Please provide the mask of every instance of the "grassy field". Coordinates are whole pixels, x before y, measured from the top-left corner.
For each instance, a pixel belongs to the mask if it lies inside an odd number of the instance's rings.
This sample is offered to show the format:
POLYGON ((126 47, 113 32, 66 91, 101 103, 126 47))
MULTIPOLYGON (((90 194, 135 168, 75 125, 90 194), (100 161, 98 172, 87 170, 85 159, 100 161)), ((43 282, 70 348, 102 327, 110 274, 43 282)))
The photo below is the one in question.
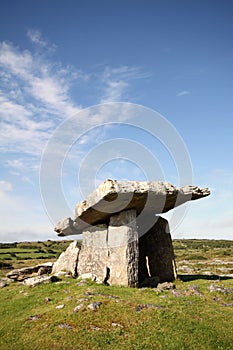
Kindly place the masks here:
POLYGON ((51 261, 55 261, 61 253, 63 251, 64 251, 71 242, 72 241, 67 240, 61 241, 53 241, 49 240, 44 242, 34 242, 4 243, 0 243, 0 277, 6 274, 6 270, 36 265, 44 262, 51 261))
MULTIPOLYGON (((176 289, 172 290, 162 291, 152 288, 133 289, 114 286, 103 286, 90 281, 80 281, 76 279, 66 279, 50 284, 39 285, 33 288, 27 287, 21 284, 12 284, 0 290, 0 350, 58 349, 65 350, 73 349, 77 350, 114 349, 159 349, 232 350, 233 338, 233 281, 231 277, 233 265, 232 259, 233 241, 174 240, 174 245, 178 268, 179 277, 175 282, 176 289), (88 306, 94 302, 101 303, 99 308, 93 311, 88 306), (224 267, 228 277, 219 277, 216 272, 221 272, 224 267), (77 306, 81 309, 77 312, 73 312, 77 306), (63 308, 55 308, 61 304, 63 308)), ((16 249, 24 249, 25 258, 32 255, 30 248, 24 242, 24 247, 20 246, 12 247, 17 259, 11 256, 11 260, 4 260, 3 255, 10 253, 10 247, 0 247, 2 263, 18 264, 20 262, 29 266, 35 260, 21 260, 21 251, 16 249)), ((52 241, 49 248, 59 254, 59 244, 63 245, 61 251, 69 242, 56 243, 52 241)), ((47 242, 43 249, 45 257, 48 252, 47 242)), ((31 243, 32 249, 40 249, 31 243)))

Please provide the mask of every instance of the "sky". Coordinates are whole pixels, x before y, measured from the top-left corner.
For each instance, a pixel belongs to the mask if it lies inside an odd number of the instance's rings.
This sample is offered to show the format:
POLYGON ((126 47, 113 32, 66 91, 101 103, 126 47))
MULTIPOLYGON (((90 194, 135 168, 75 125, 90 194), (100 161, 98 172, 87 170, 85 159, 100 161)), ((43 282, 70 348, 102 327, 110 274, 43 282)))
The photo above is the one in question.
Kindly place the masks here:
POLYGON ((75 204, 85 199, 86 195, 107 178, 144 181, 149 180, 169 181, 176 186, 187 184, 207 187, 212 191, 210 196, 183 208, 178 220, 173 219, 178 208, 163 216, 169 219, 172 238, 233 239, 233 164, 232 160, 233 140, 233 2, 228 0, 147 0, 89 1, 60 0, 54 1, 2 0, 0 7, 0 221, 0 242, 7 242, 58 239, 52 228, 56 222, 64 217, 73 215, 75 204))

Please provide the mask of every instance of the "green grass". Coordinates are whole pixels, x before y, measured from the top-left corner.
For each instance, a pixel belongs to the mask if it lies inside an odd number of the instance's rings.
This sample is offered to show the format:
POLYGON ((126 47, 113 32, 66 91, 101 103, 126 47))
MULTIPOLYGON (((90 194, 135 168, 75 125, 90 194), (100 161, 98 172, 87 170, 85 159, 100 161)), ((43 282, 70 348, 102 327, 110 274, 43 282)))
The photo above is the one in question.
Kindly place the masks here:
POLYGON ((19 268, 27 266, 31 266, 48 261, 55 261, 62 251, 64 251, 71 242, 72 241, 67 240, 61 241, 51 241, 49 240, 44 242, 30 242, 0 243, 0 277, 6 274, 6 269, 12 269, 19 268))
MULTIPOLYGON (((39 285, 33 288, 14 283, 0 289, 0 350, 6 350, 53 350, 73 350, 122 349, 137 350, 141 349, 188 350, 231 350, 233 342, 233 304, 232 293, 210 292, 208 288, 211 284, 233 289, 233 278, 212 280, 212 275, 220 273, 222 268, 227 268, 229 273, 233 273, 233 241, 186 240, 174 240, 174 247, 180 280, 175 281, 176 289, 181 297, 176 296, 170 291, 159 292, 151 288, 134 289, 112 286, 99 285, 89 281, 83 286, 77 286, 77 279, 64 279, 57 283, 39 285), (79 298, 89 298, 78 313, 73 312, 79 298), (103 302, 101 306, 97 311, 90 311, 87 306, 95 301, 103 302), (143 308, 140 312, 136 311, 137 305, 152 304, 158 308, 143 308), (193 285, 197 286, 201 294, 196 296, 189 287, 193 285), (185 275, 182 271, 185 266, 193 271, 185 275), (73 328, 59 328, 60 324, 66 324, 73 328), (64 309, 55 309, 59 304, 65 304, 64 309), (38 315, 38 319, 34 320, 28 318, 34 315, 38 315), (46 297, 52 299, 48 303, 44 302, 46 297), (92 297, 84 294, 88 292, 93 292, 92 297), (209 275, 203 275, 205 271, 209 271, 209 275), (109 298, 110 294, 117 298, 109 298)), ((7 252, 1 256, 9 256, 9 260, 1 259, 0 264, 11 264, 12 268, 21 267, 38 264, 49 260, 49 249, 59 254, 70 242, 48 242, 28 242, 18 243, 13 246, 0 246, 0 253, 7 252), (40 250, 41 259, 37 259, 35 255, 40 250)), ((8 270, 2 269, 0 272, 3 276, 8 270)))
MULTIPOLYGON (((221 349, 228 350, 232 349, 233 336, 232 331, 232 307, 226 307, 222 304, 232 302, 229 295, 221 295, 209 292, 208 287, 211 282, 202 280, 188 283, 177 281, 175 286, 182 291, 187 290, 189 284, 198 284, 203 297, 188 295, 178 298, 168 291, 159 293, 152 289, 132 289, 113 286, 108 287, 89 282, 87 286, 76 286, 77 280, 67 279, 59 283, 38 286, 33 288, 16 285, 11 285, 0 290, 0 346, 1 350, 40 349, 101 349, 105 346, 109 349, 187 349, 221 349), (77 304, 77 300, 84 297, 87 291, 100 294, 91 296, 84 302, 84 306, 77 314, 72 311, 77 304), (103 305, 96 311, 88 310, 87 305, 94 301, 101 301, 103 305), (144 308, 140 313, 134 310, 140 304, 152 304, 160 307, 156 309, 144 308), (60 329, 59 324, 68 324, 73 329, 60 329), (27 318, 33 315, 39 315, 38 320, 31 321, 27 318), (65 304, 64 310, 55 309, 58 304, 65 304), (221 303, 213 300, 214 296, 221 297, 221 303), (46 296, 52 300, 48 303, 44 303, 46 296), (109 298, 109 294, 118 298, 109 298), (112 327, 112 323, 118 324, 112 327), (97 330, 92 328, 97 326, 97 330)), ((217 283, 228 288, 233 288, 233 284, 231 280, 217 283)))

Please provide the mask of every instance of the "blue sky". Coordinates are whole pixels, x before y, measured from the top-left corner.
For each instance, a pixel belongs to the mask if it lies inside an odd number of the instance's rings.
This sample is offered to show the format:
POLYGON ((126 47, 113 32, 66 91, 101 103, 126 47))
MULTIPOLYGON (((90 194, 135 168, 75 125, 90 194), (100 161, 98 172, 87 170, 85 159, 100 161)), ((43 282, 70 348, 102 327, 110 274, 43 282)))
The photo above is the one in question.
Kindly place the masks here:
MULTIPOLYGON (((56 239, 53 229, 53 217, 41 198, 40 172, 41 158, 45 148, 57 128, 75 115, 80 127, 72 130, 74 138, 78 137, 83 126, 93 127, 102 123, 108 124, 87 132, 71 146, 65 158, 60 176, 61 184, 70 211, 74 210, 75 203, 83 199, 82 195, 106 178, 145 180, 147 176, 140 159, 136 161, 133 155, 123 151, 137 150, 139 144, 155 157, 159 168, 155 168, 154 180, 165 180, 179 186, 176 162, 163 144, 143 130, 125 125, 111 125, 107 114, 81 115, 85 109, 98 104, 112 102, 125 102, 144 106, 159 113, 171 124, 185 144, 190 156, 193 172, 193 184, 211 188, 211 197, 192 203, 185 217, 178 227, 171 224, 172 238, 214 238, 233 239, 233 168, 232 157, 233 141, 232 137, 233 123, 233 3, 229 1, 168 0, 82 1, 20 1, 2 0, 0 15, 0 131, 1 137, 0 200, 1 212, 0 241, 10 241, 56 239), (93 167, 91 157, 88 164, 88 153, 98 151, 99 144, 108 149, 112 162, 101 160, 99 166, 93 167), (87 171, 81 180, 77 177, 81 167, 87 171), (130 147, 118 139, 131 141, 130 147), (104 143, 115 139, 114 144, 104 143), (81 186, 85 182, 85 191, 81 186)), ((59 202, 54 206, 55 218, 60 218, 59 202)), ((62 217, 70 214, 68 209, 62 217)))

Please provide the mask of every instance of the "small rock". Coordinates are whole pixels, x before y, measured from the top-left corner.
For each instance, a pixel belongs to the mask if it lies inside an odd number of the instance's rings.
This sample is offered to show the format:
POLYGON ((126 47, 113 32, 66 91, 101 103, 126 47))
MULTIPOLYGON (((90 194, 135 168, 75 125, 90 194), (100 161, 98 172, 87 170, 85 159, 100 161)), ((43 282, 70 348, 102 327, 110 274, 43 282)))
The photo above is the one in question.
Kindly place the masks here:
POLYGON ((7 286, 7 284, 5 282, 1 281, 0 282, 0 288, 3 288, 7 286))
POLYGON ((56 309, 62 309, 66 306, 63 304, 56 306, 56 309))
POLYGON ((96 294, 94 292, 90 292, 88 291, 83 294, 86 296, 93 296, 96 294))
POLYGON ((24 285, 25 283, 25 285, 33 287, 39 284, 46 283, 50 283, 54 281, 54 276, 42 275, 43 276, 38 276, 25 279, 23 282, 24 285))
POLYGON ((49 275, 51 273, 52 269, 52 267, 50 266, 43 266, 39 268, 38 273, 39 276, 47 274, 45 275, 49 275))
POLYGON ((28 319, 28 320, 33 321, 35 321, 39 319, 39 315, 31 315, 33 316, 29 316, 28 319))
POLYGON ((94 302, 90 304, 89 303, 88 308, 91 310, 95 310, 99 309, 102 304, 102 302, 94 302))
POLYGON ((66 323, 62 323, 58 325, 59 328, 66 329, 72 329, 72 326, 66 323))
POLYGON ((176 297, 183 297, 184 295, 181 290, 174 289, 170 292, 176 297))
POLYGON ((90 325, 90 329, 93 330, 97 331, 101 330, 101 328, 93 325, 90 325))
POLYGON ((84 286, 88 283, 87 282, 86 280, 82 280, 78 282, 77 281, 76 286, 84 286))
POLYGON ((77 303, 80 303, 85 302, 89 300, 88 298, 81 298, 77 300, 77 303))
POLYGON ((85 305, 81 304, 77 306, 76 306, 73 311, 75 313, 79 311, 79 310, 85 305))
POLYGON ((160 309, 165 307, 161 305, 147 304, 141 304, 139 305, 135 308, 136 313, 137 312, 143 311, 141 310, 145 308, 150 309, 160 309))
POLYGON ((221 299, 217 297, 213 297, 213 300, 217 302, 220 302, 221 300, 221 299))
POLYGON ((141 312, 143 308, 143 306, 141 305, 139 305, 135 307, 135 311, 137 312, 141 312))
POLYGON ((226 288, 216 285, 216 286, 212 284, 209 287, 209 291, 212 292, 220 292, 224 294, 233 294, 233 289, 231 288, 226 288))
POLYGON ((188 288, 187 294, 196 295, 194 296, 204 297, 202 293, 200 293, 199 287, 196 285, 189 285, 188 288))
POLYGON ((175 289, 175 284, 171 282, 166 282, 162 283, 158 283, 157 288, 157 290, 161 292, 165 290, 171 290, 175 289))
POLYGON ((47 303, 51 301, 52 300, 48 297, 47 296, 44 300, 45 303, 47 303))
POLYGON ((120 324, 115 322, 112 322, 112 325, 111 323, 112 327, 118 327, 122 328, 124 327, 120 324))
POLYGON ((161 305, 148 304, 144 304, 143 306, 144 308, 155 309, 160 309, 165 307, 161 305))

